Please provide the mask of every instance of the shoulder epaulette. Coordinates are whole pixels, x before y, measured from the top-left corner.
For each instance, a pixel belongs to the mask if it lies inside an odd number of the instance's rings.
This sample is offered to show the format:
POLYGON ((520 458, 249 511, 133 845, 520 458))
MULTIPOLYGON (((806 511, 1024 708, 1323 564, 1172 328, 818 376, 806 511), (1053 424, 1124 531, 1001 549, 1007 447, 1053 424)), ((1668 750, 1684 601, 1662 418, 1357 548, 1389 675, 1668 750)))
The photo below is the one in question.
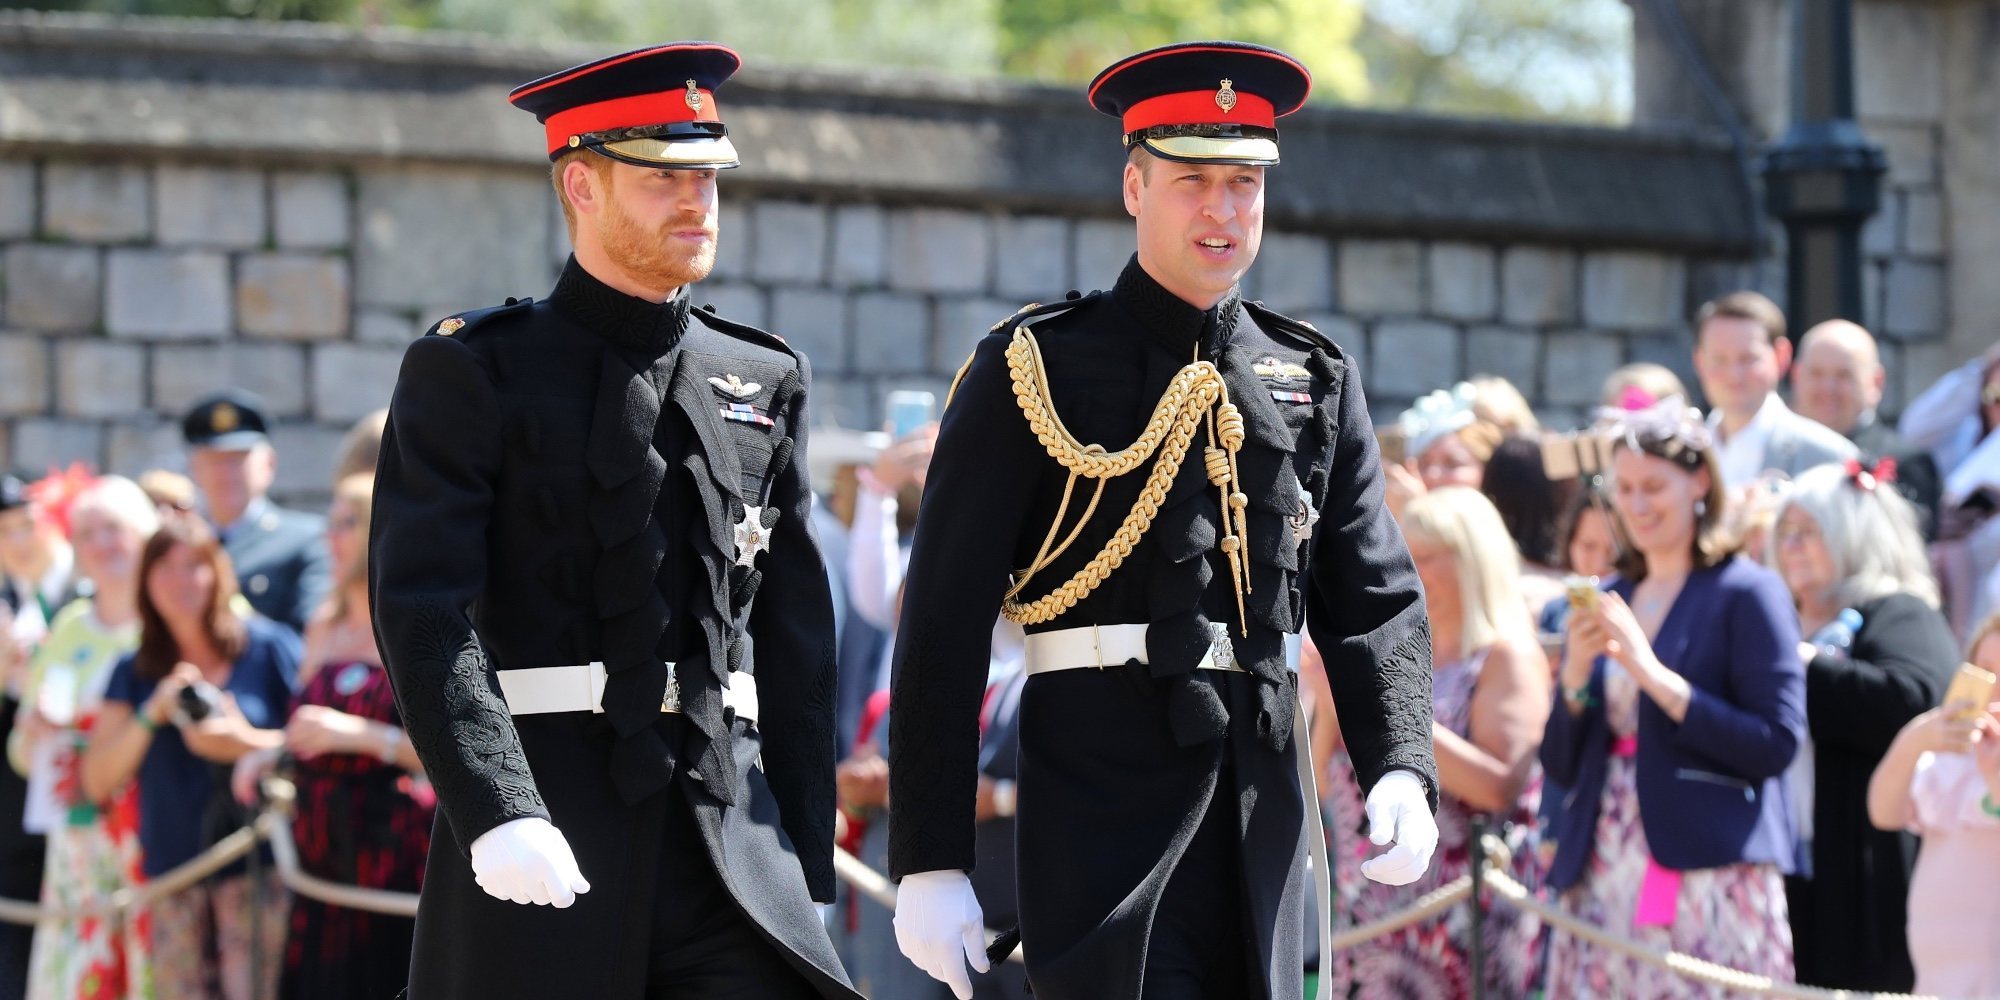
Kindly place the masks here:
POLYGON ((1094 290, 1088 293, 1071 292, 1064 299, 1047 303, 1029 303, 1007 318, 989 328, 990 333, 1005 332, 1025 323, 1031 324, 1062 313, 1090 302, 1101 296, 1102 292, 1094 290))
POLYGON ((798 353, 781 336, 747 324, 725 318, 717 315, 712 305, 706 304, 692 310, 692 314, 711 329, 773 349, 795 358, 798 353))
POLYGON ((532 298, 509 298, 505 303, 499 306, 453 314, 440 320, 427 331, 426 335, 449 336, 464 336, 488 320, 527 309, 533 302, 532 298))
POLYGON ((1298 342, 1307 349, 1324 349, 1339 355, 1344 352, 1332 339, 1307 322, 1286 316, 1271 309, 1259 301, 1244 301, 1245 308, 1266 331, 1275 335, 1284 335, 1298 342))

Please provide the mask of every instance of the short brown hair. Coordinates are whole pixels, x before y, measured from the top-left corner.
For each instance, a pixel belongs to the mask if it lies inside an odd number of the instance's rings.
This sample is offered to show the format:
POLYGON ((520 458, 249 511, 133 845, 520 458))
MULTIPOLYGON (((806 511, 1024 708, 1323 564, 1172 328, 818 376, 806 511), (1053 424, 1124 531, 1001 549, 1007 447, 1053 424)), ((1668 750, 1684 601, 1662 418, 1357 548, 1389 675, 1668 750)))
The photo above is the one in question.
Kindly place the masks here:
POLYGON ((1770 298, 1756 291, 1743 290, 1731 293, 1703 304, 1695 315, 1694 332, 1697 344, 1704 326, 1710 321, 1719 318, 1730 318, 1748 320, 1758 324, 1765 332, 1767 343, 1774 345, 1786 338, 1787 328, 1784 312, 1770 298))
POLYGON ((247 629, 233 607, 238 591, 233 566, 212 530, 195 519, 170 519, 145 543, 138 569, 138 610, 141 623, 140 643, 134 658, 135 673, 142 681, 159 682, 185 657, 149 595, 148 580, 155 566, 176 547, 188 546, 209 563, 217 580, 203 619, 206 637, 219 655, 233 662, 247 646, 247 629))
MULTIPOLYGON (((1718 565, 1737 553, 1740 546, 1727 524, 1728 497, 1719 460, 1714 447, 1693 448, 1673 438, 1636 433, 1617 443, 1619 450, 1634 446, 1641 453, 1668 461, 1683 472, 1690 475, 1699 470, 1707 471, 1709 483, 1695 520, 1694 538, 1691 544, 1692 569, 1705 569, 1718 565)), ((1645 556, 1635 545, 1623 544, 1630 534, 1620 525, 1614 525, 1614 534, 1619 537, 1622 546, 1615 564, 1619 575, 1634 582, 1643 580, 1647 574, 1645 556)))
POLYGON ((551 182, 556 194, 570 235, 574 237, 576 225, 575 211, 564 190, 563 176, 569 164, 581 160, 587 163, 600 179, 608 177, 613 163, 611 159, 585 147, 566 151, 553 162, 551 168, 551 182))

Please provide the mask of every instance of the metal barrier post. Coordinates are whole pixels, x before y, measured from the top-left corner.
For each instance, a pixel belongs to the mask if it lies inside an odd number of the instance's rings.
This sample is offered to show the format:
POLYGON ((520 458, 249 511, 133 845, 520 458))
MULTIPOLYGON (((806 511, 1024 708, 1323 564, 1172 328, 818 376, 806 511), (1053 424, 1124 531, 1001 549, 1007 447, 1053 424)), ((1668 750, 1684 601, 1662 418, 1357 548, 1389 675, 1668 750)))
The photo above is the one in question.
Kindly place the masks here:
POLYGON ((1482 815, 1474 815, 1471 821, 1470 856, 1471 891, 1466 901, 1470 909, 1470 966, 1469 981, 1472 1000, 1481 1000, 1486 962, 1484 935, 1484 909, 1482 903, 1486 863, 1484 844, 1486 833, 1486 821, 1482 815))

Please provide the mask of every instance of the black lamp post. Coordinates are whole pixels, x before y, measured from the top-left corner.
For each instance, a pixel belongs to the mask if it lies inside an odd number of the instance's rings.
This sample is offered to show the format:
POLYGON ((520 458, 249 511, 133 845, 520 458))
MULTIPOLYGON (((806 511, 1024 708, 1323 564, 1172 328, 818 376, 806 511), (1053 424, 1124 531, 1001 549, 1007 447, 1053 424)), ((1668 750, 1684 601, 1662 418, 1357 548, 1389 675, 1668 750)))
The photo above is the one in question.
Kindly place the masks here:
POLYGON ((1854 119, 1852 0, 1791 0, 1793 46, 1792 63, 1792 122, 1782 137, 1766 151, 1761 164, 1768 210, 1786 226, 1788 256, 1786 309, 1793 338, 1820 321, 1837 318, 1863 322, 1860 228, 1878 208, 1886 158, 1881 148, 1869 142, 1854 119))

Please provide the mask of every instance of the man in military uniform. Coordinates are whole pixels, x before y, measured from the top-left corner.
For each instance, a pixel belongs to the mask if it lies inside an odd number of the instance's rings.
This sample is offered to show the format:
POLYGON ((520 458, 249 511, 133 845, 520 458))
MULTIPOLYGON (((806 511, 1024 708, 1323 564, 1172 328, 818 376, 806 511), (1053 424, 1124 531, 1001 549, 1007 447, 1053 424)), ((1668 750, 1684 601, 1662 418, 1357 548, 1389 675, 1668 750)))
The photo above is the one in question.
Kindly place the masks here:
MULTIPOLYGON (((1418 581, 1400 533, 1384 508, 1379 458, 1355 363, 1320 332, 1239 297, 1238 285, 1260 246, 1265 169, 1278 161, 1275 119, 1302 105, 1310 77, 1289 55, 1246 43, 1201 42, 1138 53, 1103 71, 1090 86, 1092 105, 1123 120, 1129 159, 1122 182, 1126 210, 1137 219, 1138 251, 1112 289, 1017 313, 977 346, 946 409, 916 535, 896 652, 890 749, 891 869, 902 880, 896 922, 903 953, 969 998, 965 963, 984 971, 991 958, 979 941, 980 911, 964 872, 973 866, 977 717, 994 609, 1027 628, 1027 682, 1021 695, 1017 806, 1020 941, 1037 1000, 1159 1000, 1184 997, 1293 998, 1300 996, 1311 787, 1286 636, 1307 625, 1324 656, 1346 744, 1365 789, 1372 840, 1395 848, 1363 864, 1371 878, 1402 885, 1422 874, 1435 844, 1429 633, 1418 581)), ((1325 867, 1313 876, 1325 906, 1325 867)))
POLYGON ((283 508, 271 502, 267 495, 275 476, 278 457, 267 436, 268 428, 261 399, 244 390, 228 390, 199 399, 184 415, 181 428, 189 450, 189 474, 205 498, 210 519, 236 571, 240 591, 258 613, 301 632, 330 587, 330 556, 325 543, 325 520, 321 516, 283 508))
POLYGON ((690 288, 714 266, 718 171, 738 164, 713 93, 740 65, 733 51, 710 43, 673 43, 597 60, 518 87, 509 99, 541 120, 575 250, 550 296, 446 318, 409 348, 391 404, 375 489, 371 581, 377 633, 411 740, 438 792, 440 815, 417 919, 410 1000, 577 997, 730 1000, 854 996, 811 901, 832 899, 834 646, 828 586, 811 528, 805 442, 808 365, 779 338, 690 306, 690 288))

